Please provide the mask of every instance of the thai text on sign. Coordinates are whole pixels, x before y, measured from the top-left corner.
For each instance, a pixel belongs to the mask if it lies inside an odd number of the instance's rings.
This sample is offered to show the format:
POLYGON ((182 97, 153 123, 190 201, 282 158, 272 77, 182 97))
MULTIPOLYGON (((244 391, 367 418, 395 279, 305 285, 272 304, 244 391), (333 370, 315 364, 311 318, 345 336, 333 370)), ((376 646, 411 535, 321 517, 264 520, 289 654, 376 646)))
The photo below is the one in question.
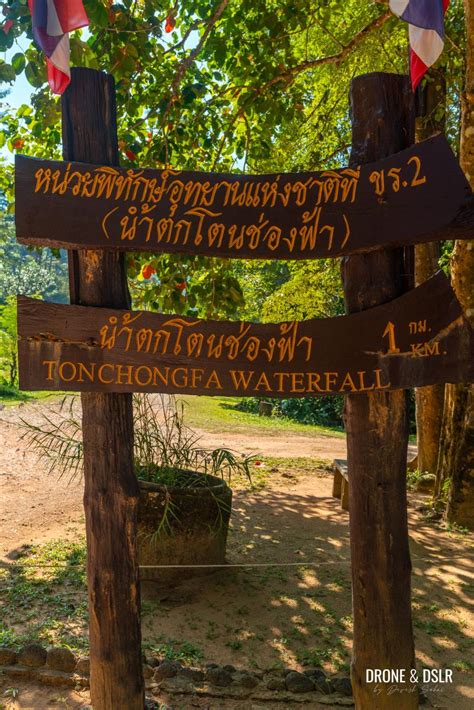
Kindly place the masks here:
POLYGON ((53 304, 22 297, 18 299, 20 387, 25 390, 55 390, 127 392, 131 391, 274 397, 311 396, 414 387, 441 382, 470 381, 474 368, 474 343, 472 330, 465 319, 447 278, 440 273, 416 289, 387 304, 360 313, 333 318, 274 324, 211 321, 158 314, 53 304))
POLYGON ((374 164, 312 173, 268 175, 226 175, 172 170, 131 169, 16 157, 16 224, 18 241, 29 244, 156 252, 180 252, 228 257, 294 259, 325 257, 370 250, 377 247, 423 241, 423 235, 448 225, 472 192, 445 138, 437 136, 374 164))

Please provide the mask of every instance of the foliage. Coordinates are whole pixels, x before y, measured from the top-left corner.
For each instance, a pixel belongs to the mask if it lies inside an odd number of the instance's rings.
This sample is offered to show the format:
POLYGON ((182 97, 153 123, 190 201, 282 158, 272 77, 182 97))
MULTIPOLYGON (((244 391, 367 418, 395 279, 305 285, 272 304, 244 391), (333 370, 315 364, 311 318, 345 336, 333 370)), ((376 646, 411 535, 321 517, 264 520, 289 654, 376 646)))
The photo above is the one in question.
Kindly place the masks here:
MULTIPOLYGON (((199 438, 184 422, 184 405, 177 405, 173 396, 159 396, 157 400, 150 396, 136 394, 134 398, 134 461, 137 477, 141 480, 167 485, 196 486, 196 477, 182 474, 190 471, 203 474, 202 485, 207 485, 206 475, 220 476, 230 481, 232 474, 245 475, 250 481, 250 466, 254 456, 241 456, 226 448, 206 449, 199 445, 199 438)), ((83 464, 83 450, 81 421, 74 397, 64 397, 61 406, 42 411, 38 424, 21 419, 19 425, 23 432, 22 437, 28 445, 47 466, 48 472, 73 477, 81 473, 83 464)))
POLYGON ((344 403, 344 396, 325 396, 309 398, 294 398, 280 401, 276 406, 275 415, 285 416, 289 418, 305 424, 314 424, 332 427, 342 428, 343 424, 342 415, 344 403))
MULTIPOLYGON (((343 428, 343 423, 342 418, 343 402, 344 398, 341 396, 320 396, 322 397, 304 398, 296 398, 277 400, 273 400, 274 404, 272 411, 272 416, 277 417, 284 417, 302 424, 317 425, 328 427, 343 428)), ((255 397, 241 399, 235 406, 241 411, 249 412, 257 414, 259 411, 259 399, 255 397)))
MULTIPOLYGON (((348 92, 349 81, 357 72, 406 69, 406 27, 390 14, 384 3, 332 0, 308 3, 304 0, 183 0, 172 7, 160 0, 126 0, 107 4, 100 0, 84 0, 90 20, 90 30, 74 32, 71 38, 72 64, 110 71, 116 78, 119 142, 123 164, 213 171, 246 170, 262 171, 305 170, 347 163, 349 139, 348 92)), ((8 51, 0 69, 0 79, 7 87, 24 74, 34 90, 32 100, 13 110, 6 103, 0 118, 0 147, 40 157, 60 157, 60 106, 47 87, 43 58, 32 42, 31 23, 26 0, 11 0, 4 5, 5 23, 0 36, 0 49, 8 51)), ((209 316, 239 316, 244 307, 241 289, 231 263, 184 255, 156 256, 137 254, 129 262, 135 304, 153 309, 209 316)), ((12 203, 11 166, 0 169, 0 188, 12 203)), ((246 308, 254 309, 248 294, 246 308)))
POLYGON ((263 321, 296 320, 330 317, 343 314, 344 310, 342 287, 338 260, 332 259, 320 259, 312 261, 294 262, 289 264, 289 279, 265 300, 262 310, 263 321))
POLYGON ((5 302, 6 297, 18 294, 30 296, 39 296, 59 302, 66 302, 68 298, 67 264, 65 258, 61 258, 49 249, 31 250, 24 246, 17 244, 15 240, 14 227, 11 217, 0 221, 0 304, 5 302))
MULTIPOLYGON (((150 396, 138 395, 135 399, 134 417, 135 443, 135 459, 138 477, 152 482, 173 485, 178 481, 181 486, 183 479, 180 474, 184 471, 191 471, 226 478, 229 482, 233 474, 242 474, 250 480, 250 466, 254 456, 239 456, 229 449, 221 448, 210 450, 199 446, 199 438, 194 431, 184 424, 184 404, 176 402, 175 398, 167 395, 159 397, 159 406, 150 396)), ((206 485, 206 479, 204 475, 202 485, 206 485)))
POLYGON ((16 299, 12 296, 8 296, 4 305, 0 305, 0 384, 5 384, 10 388, 14 388, 17 383, 17 332, 16 309, 16 299))

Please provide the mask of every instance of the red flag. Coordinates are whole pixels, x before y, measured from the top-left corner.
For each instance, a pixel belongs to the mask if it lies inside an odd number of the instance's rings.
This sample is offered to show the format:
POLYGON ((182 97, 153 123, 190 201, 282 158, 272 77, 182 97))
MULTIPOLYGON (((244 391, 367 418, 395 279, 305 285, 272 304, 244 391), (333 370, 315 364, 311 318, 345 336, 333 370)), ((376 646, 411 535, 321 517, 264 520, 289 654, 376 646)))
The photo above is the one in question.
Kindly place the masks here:
POLYGON ((69 32, 89 24, 88 18, 83 6, 82 0, 28 0, 32 20, 33 32, 37 45, 46 54, 47 64, 48 81, 52 91, 58 94, 62 94, 70 82, 70 57, 69 32))

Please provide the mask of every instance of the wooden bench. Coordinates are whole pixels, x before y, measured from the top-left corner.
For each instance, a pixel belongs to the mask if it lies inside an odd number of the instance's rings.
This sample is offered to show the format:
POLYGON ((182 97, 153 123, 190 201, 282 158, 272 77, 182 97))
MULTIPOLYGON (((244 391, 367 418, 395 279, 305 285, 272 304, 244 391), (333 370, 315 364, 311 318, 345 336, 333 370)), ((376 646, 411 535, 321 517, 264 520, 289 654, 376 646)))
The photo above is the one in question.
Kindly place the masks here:
POLYGON ((333 488, 332 493, 333 497, 340 499, 342 509, 349 510, 349 483, 347 461, 342 459, 334 459, 333 464, 334 475, 333 482, 333 488))

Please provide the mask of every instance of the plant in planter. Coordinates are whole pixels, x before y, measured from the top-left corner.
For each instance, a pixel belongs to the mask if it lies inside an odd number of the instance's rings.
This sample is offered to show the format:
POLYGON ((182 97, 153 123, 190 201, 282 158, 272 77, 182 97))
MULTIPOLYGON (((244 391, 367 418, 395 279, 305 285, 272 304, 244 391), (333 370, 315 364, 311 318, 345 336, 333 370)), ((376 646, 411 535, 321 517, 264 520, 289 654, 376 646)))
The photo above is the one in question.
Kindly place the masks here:
MULTIPOLYGON (((201 446, 199 438, 184 422, 184 404, 169 396, 134 395, 134 461, 140 489, 138 512, 138 544, 142 579, 169 584, 193 575, 213 571, 208 565, 224 564, 228 528, 231 513, 232 491, 229 485, 232 476, 236 474, 250 479, 250 466, 254 456, 242 456, 226 448, 207 449, 201 446), (197 565, 180 569, 179 565, 197 565)), ((79 409, 75 404, 75 398, 66 397, 59 408, 42 413, 36 422, 21 420, 20 427, 24 430, 23 439, 47 465, 50 472, 75 476, 82 471, 83 451, 79 409)))

